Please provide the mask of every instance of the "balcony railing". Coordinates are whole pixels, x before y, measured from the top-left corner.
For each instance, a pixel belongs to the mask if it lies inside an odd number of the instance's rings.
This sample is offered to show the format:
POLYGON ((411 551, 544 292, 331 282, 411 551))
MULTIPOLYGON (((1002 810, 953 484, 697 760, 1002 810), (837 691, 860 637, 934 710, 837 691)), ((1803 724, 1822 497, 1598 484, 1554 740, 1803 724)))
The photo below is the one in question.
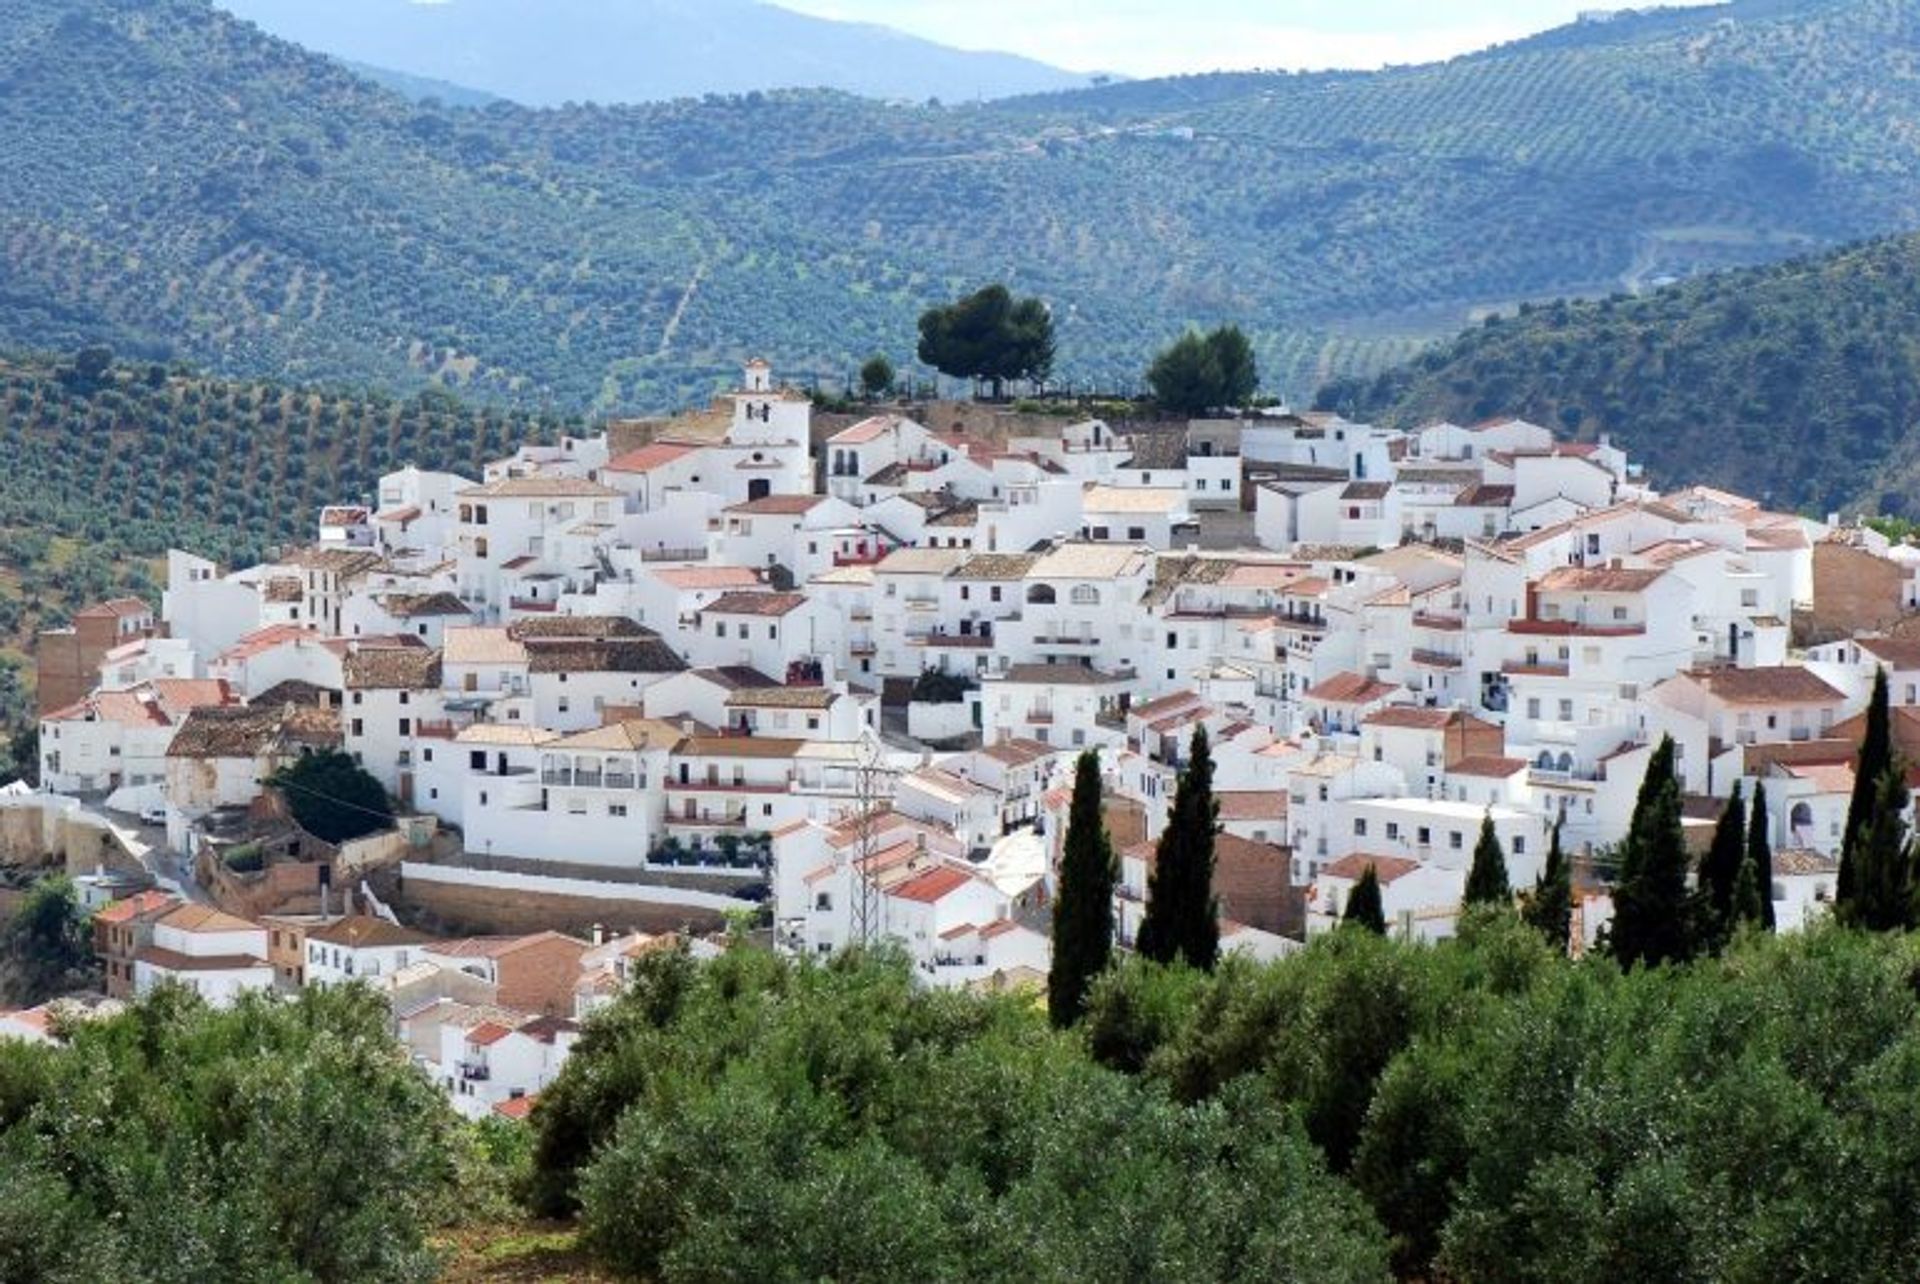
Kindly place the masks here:
POLYGON ((461 1079, 469 1081, 485 1081, 490 1079, 490 1068, 485 1063, 462 1061, 457 1063, 458 1074, 461 1079))

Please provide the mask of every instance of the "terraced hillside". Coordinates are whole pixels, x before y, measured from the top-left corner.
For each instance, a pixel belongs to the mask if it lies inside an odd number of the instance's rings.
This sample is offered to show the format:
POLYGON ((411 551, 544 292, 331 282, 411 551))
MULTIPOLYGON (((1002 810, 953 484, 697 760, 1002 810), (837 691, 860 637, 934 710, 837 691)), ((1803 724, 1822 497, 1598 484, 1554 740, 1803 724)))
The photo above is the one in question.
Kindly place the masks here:
POLYGON ((750 348, 836 379, 874 349, 905 358, 920 307, 991 278, 1046 295, 1059 315, 1063 377, 1136 381, 1148 353, 1186 320, 1238 319, 1256 334, 1271 390, 1302 398, 1326 375, 1372 372, 1483 308, 1760 261, 1920 223, 1920 0, 1758 0, 1589 25, 1435 66, 1368 74, 1216 76, 1131 84, 960 108, 885 105, 827 93, 783 93, 616 109, 449 108, 408 102, 193 0, 0 0, 0 121, 12 163, 0 197, 0 347, 69 350, 87 341, 243 374, 406 383, 435 378, 531 406, 638 408, 676 402, 714 383, 750 348))
POLYGON ((1319 400, 1357 417, 1407 426, 1436 417, 1467 423, 1495 413, 1517 413, 1583 439, 1608 431, 1648 463, 1660 482, 1710 482, 1821 516, 1832 509, 1920 517, 1920 350, 1920 237, 1909 234, 1771 267, 1720 273, 1642 297, 1544 305, 1489 322, 1387 374, 1328 387, 1319 400))
POLYGON ((518 410, 470 408, 438 389, 405 399, 346 391, 294 388, 267 381, 230 381, 171 371, 164 366, 121 363, 90 379, 71 363, 0 361, 0 667, 0 727, 21 704, 33 630, 64 622, 75 608, 124 591, 156 599, 165 549, 177 545, 244 566, 273 546, 310 537, 320 504, 369 495, 377 476, 408 463, 477 473, 479 462, 556 430, 561 422, 518 410))

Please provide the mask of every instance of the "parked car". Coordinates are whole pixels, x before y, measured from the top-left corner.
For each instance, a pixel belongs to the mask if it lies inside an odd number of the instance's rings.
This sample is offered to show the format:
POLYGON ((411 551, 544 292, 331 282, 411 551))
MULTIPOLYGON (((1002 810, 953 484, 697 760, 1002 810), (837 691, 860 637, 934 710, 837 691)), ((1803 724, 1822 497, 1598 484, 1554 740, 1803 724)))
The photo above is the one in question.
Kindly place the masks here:
POLYGON ((153 804, 142 808, 137 815, 142 824, 157 826, 165 825, 167 818, 167 810, 165 804, 153 804))

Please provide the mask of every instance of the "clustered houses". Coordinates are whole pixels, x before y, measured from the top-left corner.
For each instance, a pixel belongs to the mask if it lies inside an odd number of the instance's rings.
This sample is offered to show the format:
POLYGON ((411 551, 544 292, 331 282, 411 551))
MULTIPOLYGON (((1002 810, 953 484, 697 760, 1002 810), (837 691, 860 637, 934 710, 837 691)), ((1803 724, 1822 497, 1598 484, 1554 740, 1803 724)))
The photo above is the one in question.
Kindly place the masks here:
MULTIPOLYGON (((1402 431, 1286 411, 1174 427, 1080 422, 995 442, 890 413, 826 426, 758 361, 710 411, 522 448, 470 478, 406 468, 324 511, 313 543, 236 572, 176 551, 161 609, 109 602, 48 645, 41 744, 45 785, 128 808, 164 805, 170 845, 190 852, 223 811, 252 806, 277 766, 306 751, 344 748, 408 810, 433 817, 474 863, 525 877, 719 888, 735 899, 768 898, 782 947, 811 955, 866 938, 899 941, 930 984, 997 983, 1047 967, 1046 924, 1074 754, 1100 752, 1124 871, 1116 913, 1124 940, 1136 926, 1153 848, 1196 727, 1210 733, 1220 796, 1223 939, 1265 955, 1335 922, 1365 868, 1378 871, 1396 930, 1428 938, 1451 932, 1480 824, 1492 821, 1516 888, 1532 883, 1557 826, 1565 849, 1586 858, 1622 838, 1653 742, 1671 734, 1696 827, 1737 787, 1768 786, 1781 921, 1799 922, 1829 896, 1861 714, 1876 667, 1890 671, 1897 705, 1920 710, 1919 553, 1703 487, 1659 494, 1608 440, 1573 445, 1516 418, 1402 431)), ((506 1063, 537 1080, 569 1044, 571 1011, 479 994, 466 980, 504 986, 492 947, 444 960, 389 933, 320 932, 298 949, 177 923, 129 909, 109 975, 128 993, 152 976, 201 973, 219 994, 296 975, 408 977, 407 1041, 477 1102, 493 1101, 506 1063)), ((1608 912, 1596 895, 1581 904, 1588 939, 1608 912)))

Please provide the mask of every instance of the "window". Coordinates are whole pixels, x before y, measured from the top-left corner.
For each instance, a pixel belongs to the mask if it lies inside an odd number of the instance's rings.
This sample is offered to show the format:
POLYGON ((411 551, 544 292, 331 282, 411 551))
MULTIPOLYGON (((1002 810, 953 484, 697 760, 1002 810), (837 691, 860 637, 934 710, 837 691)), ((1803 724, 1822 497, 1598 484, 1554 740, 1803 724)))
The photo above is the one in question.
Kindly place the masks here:
POLYGON ((998 586, 993 586, 990 591, 990 600, 995 603, 1002 601, 1002 589, 998 586))
POLYGON ((411 735, 412 727, 410 718, 402 718, 398 720, 398 732, 402 737, 411 735))
POLYGON ((361 719, 356 718, 351 721, 350 729, 352 736, 359 737, 364 734, 363 723, 361 719))
POLYGON ((1429 846, 1431 842, 1431 833, 1429 827, 1420 827, 1417 831, 1417 844, 1422 847, 1429 846))
POLYGON ((1627 620, 1628 616, 1627 607, 1617 605, 1612 608, 1612 619, 1617 622, 1623 622, 1627 620))
POLYGON ((628 814, 628 807, 624 804, 613 803, 608 805, 608 816, 616 818, 625 818, 628 814))
POLYGON ((1457 851, 1462 849, 1463 845, 1463 835, 1461 831, 1449 831, 1449 849, 1457 851))
POLYGON ((1526 851, 1526 841, 1524 835, 1516 835, 1512 842, 1512 850, 1515 855, 1524 855, 1526 851))
POLYGON ((1526 710, 1528 719, 1537 721, 1540 717, 1540 700, 1537 698, 1529 698, 1526 703, 1526 710))
POLYGON ((1127 539, 1135 541, 1144 541, 1146 537, 1146 532, 1145 527, 1128 527, 1128 534, 1127 539))
POLYGON ((1398 841, 1400 837, 1400 827, 1398 822, 1389 822, 1385 825, 1385 837, 1390 841, 1398 841))
POLYGON ((1353 832, 1356 837, 1366 837, 1368 828, 1367 821, 1364 817, 1355 817, 1353 824, 1353 832))
POLYGON ((1570 722, 1574 717, 1574 705, 1572 699, 1561 699, 1558 703, 1559 720, 1570 722))
POLYGON ((1070 594, 1070 599, 1073 605, 1098 605, 1100 601, 1100 595, 1098 589, 1091 585, 1075 585, 1070 594))
POLYGON ((484 751, 469 751, 469 769, 477 771, 484 771, 486 766, 486 756, 484 751))

